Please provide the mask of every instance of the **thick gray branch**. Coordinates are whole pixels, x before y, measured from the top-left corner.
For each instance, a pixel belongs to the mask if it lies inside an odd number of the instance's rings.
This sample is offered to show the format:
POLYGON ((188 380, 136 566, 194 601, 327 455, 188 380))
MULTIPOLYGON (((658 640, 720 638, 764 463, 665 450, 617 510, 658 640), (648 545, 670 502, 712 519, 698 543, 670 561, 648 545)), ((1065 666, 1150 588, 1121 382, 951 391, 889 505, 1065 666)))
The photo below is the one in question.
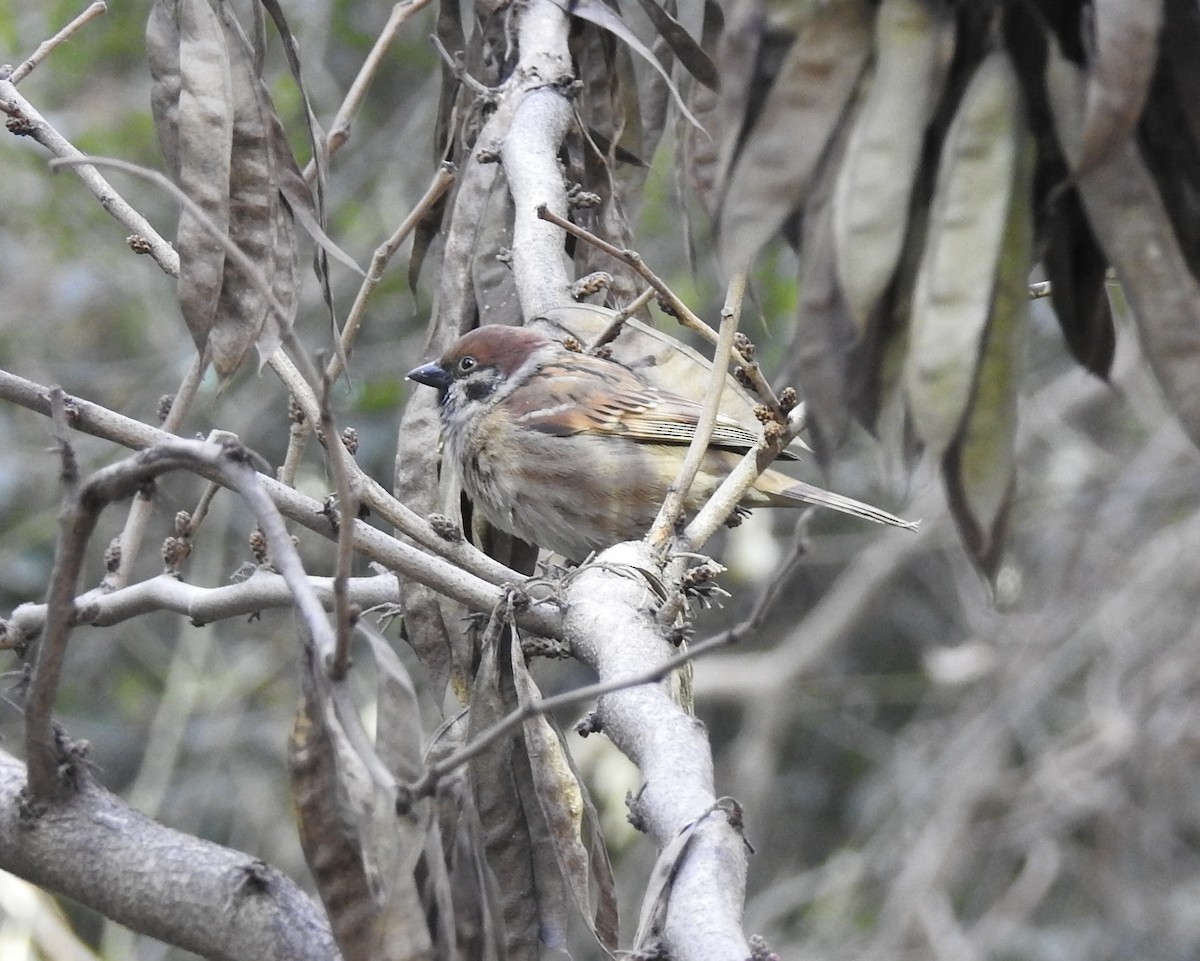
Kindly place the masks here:
MULTIPOLYGON (((685 828, 710 811, 715 801, 711 750, 703 724, 680 707, 670 695, 668 680, 609 693, 599 700, 598 711, 604 732, 639 767, 646 781, 636 807, 646 828, 661 850, 685 828)), ((575 655, 598 671, 601 681, 633 676, 676 653, 657 628, 653 608, 657 601, 645 581, 629 569, 658 570, 651 549, 644 543, 624 543, 601 553, 599 563, 584 568, 571 580, 564 629, 575 655), (623 572, 605 565, 624 565, 623 572)), ((677 961, 743 961, 751 954, 741 927, 747 865, 743 839, 724 817, 708 817, 696 830, 675 875, 662 933, 671 957, 677 961)))
POLYGON ((520 56, 517 90, 506 94, 520 99, 501 147, 501 156, 514 204, 512 269, 525 320, 572 302, 568 290, 572 277, 561 230, 539 219, 536 210, 542 203, 564 217, 567 212, 566 185, 558 154, 571 119, 571 106, 564 89, 573 77, 567 41, 568 19, 562 9, 549 0, 531 0, 520 17, 518 34, 520 56))
POLYGON ((25 768, 17 759, 0 750, 0 867, 34 884, 77 901, 133 929, 208 958, 232 961, 334 961, 340 958, 322 910, 290 880, 260 860, 168 828, 143 816, 90 780, 65 802, 51 804, 29 814, 24 803, 25 768))

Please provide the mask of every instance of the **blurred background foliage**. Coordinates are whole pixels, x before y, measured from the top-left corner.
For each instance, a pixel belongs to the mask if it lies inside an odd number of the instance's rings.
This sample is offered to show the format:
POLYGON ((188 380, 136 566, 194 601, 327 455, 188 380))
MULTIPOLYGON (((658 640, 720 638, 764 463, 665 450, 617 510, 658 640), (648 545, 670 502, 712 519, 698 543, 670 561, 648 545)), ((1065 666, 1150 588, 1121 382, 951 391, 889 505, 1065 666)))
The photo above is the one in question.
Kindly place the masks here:
MULTIPOLYGON (((1200 954, 1200 821, 1196 598, 1200 595, 1199 461, 1147 370, 1128 313, 1116 310, 1117 350, 1109 387, 1070 361, 1047 303, 1035 304, 1022 378, 1016 488, 1007 552, 990 583, 980 577, 959 541, 932 464, 910 473, 900 454, 858 433, 830 460, 831 487, 858 496, 882 498, 924 521, 918 536, 867 529, 836 517, 754 518, 714 549, 730 566, 728 603, 698 620, 701 636, 737 623, 772 584, 781 592, 757 638, 696 666, 696 706, 714 736, 719 787, 745 803, 752 857, 746 923, 788 958, 1182 959, 1200 954)), ((265 611, 259 618, 197 627, 165 613, 75 634, 58 714, 73 735, 89 739, 99 780, 166 824, 257 854, 301 880, 307 876, 290 818, 284 748, 297 695, 291 615, 265 611)), ((5 199, 0 210, 0 367, 153 423, 160 396, 174 391, 193 353, 169 282, 150 261, 130 256, 119 228, 67 172, 50 173, 36 143, 0 136, 5 199)), ((361 263, 413 207, 436 167, 432 139, 440 83, 430 8, 401 31, 332 170, 330 234, 361 263)), ((159 167, 142 43, 147 4, 118 2, 25 80, 21 89, 79 149, 159 167)), ((359 463, 384 484, 391 478, 397 413, 409 389, 398 374, 418 362, 433 282, 426 275, 414 293, 398 261, 384 279, 337 402, 341 421, 360 431, 359 463)), ((42 596, 54 549, 57 466, 45 418, 6 405, 0 424, 0 611, 42 596)), ((699 205, 682 194, 670 131, 654 158, 633 234, 635 246, 700 315, 715 319, 723 295, 704 228, 684 229, 699 205), (698 244, 695 271, 688 269, 688 243, 698 244)), ((388 5, 312 0, 288 6, 318 116, 331 117, 387 15, 388 5)), ((287 446, 286 394, 272 375, 245 368, 220 390, 210 375, 182 433, 229 429, 276 465, 287 446)), ((636 784, 628 766, 594 738, 576 745, 608 827, 627 918, 634 915, 652 855, 624 826, 624 793, 636 784)), ((769 373, 784 367, 796 311, 796 254, 775 242, 758 261, 746 323, 769 373)), ((231 497, 218 497, 188 574, 196 583, 223 584, 249 559, 250 516, 231 497)), ((16 62, 78 12, 78 3, 0 0, 0 62, 16 62)), ((70 908, 83 937, 106 958, 179 956, 70 908)), ((167 236, 173 232, 173 205, 146 184, 113 174, 117 188, 167 236)), ((160 485, 163 503, 146 544, 168 535, 173 511, 194 507, 202 485, 178 475, 160 485)), ((326 318, 309 276, 296 329, 311 349, 327 349, 326 318)), ((304 162, 295 89, 276 63, 272 91, 304 162)), ((311 451, 297 486, 320 499, 331 484, 311 451)), ((118 457, 111 445, 79 435, 76 446, 89 469, 118 457)), ((328 546, 300 535, 310 571, 329 572, 328 546)), ((17 709, 0 704, 0 731, 9 747, 20 740, 17 709)), ((92 546, 103 545, 120 530, 123 509, 107 511, 92 546)), ((334 295, 348 305, 357 279, 335 266, 334 295)), ((544 689, 579 680, 567 668, 545 670, 544 689)), ((88 560, 84 585, 98 583, 104 566, 97 550, 88 560)), ((147 549, 134 576, 158 573, 160 561, 147 549)), ((5 937, 21 928, 10 910, 5 937)))

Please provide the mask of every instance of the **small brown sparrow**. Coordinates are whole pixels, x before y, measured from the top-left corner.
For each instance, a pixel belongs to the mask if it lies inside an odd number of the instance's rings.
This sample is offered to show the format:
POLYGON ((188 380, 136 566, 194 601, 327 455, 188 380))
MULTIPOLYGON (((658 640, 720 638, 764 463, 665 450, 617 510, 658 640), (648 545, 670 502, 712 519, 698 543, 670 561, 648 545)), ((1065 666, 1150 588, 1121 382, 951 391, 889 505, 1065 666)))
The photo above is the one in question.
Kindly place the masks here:
MULTIPOLYGON (((467 494, 494 526, 576 561, 618 542, 639 538, 648 530, 680 466, 702 410, 695 402, 652 386, 621 364, 570 350, 530 329, 492 324, 475 329, 454 342, 440 359, 410 371, 407 378, 438 389, 444 445, 467 494)), ((772 469, 765 471, 741 501, 741 507, 822 505, 876 521, 906 527, 914 525, 863 503, 813 487, 772 469)), ((754 432, 723 416, 718 419, 708 450, 685 502, 685 512, 693 515, 758 439, 754 432)))

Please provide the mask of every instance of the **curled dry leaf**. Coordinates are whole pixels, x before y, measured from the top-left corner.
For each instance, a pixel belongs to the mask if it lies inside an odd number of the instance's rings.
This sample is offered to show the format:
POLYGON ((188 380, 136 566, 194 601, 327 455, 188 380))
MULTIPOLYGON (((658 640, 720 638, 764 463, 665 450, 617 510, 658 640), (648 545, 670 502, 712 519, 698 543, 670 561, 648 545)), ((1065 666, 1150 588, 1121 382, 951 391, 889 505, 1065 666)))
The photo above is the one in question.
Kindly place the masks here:
POLYGON ((989 54, 977 67, 965 91, 943 145, 926 239, 913 297, 908 349, 904 372, 905 393, 919 434, 934 455, 940 457, 958 432, 970 399, 990 306, 1012 192, 1021 119, 1018 80, 1007 54, 1001 50, 989 54))
POLYGON ((909 220, 909 203, 920 164, 926 129, 942 94, 954 43, 954 20, 927 0, 883 0, 875 17, 875 64, 869 92, 854 124, 834 194, 833 233, 838 279, 854 317, 861 330, 897 269, 909 220))
POLYGON ((301 842, 343 957, 350 961, 411 957, 430 950, 430 943, 411 869, 422 849, 423 828, 405 831, 394 813, 395 783, 381 770, 351 704, 342 704, 313 673, 319 669, 310 658, 302 676, 303 703, 295 722, 289 746, 289 768, 301 842))
POLYGON ((1129 141, 1144 107, 1157 60, 1159 34, 1162 26, 1164 9, 1163 0, 1092 0, 1094 34, 1087 78, 1086 98, 1078 159, 1078 170, 1086 171, 1129 141))
POLYGON ((502 252, 512 249, 514 208, 505 172, 501 167, 492 183, 482 215, 475 223, 475 236, 471 261, 472 285, 479 315, 479 324, 517 324, 522 320, 520 304, 512 269, 502 252))
POLYGON ((295 314, 299 285, 299 256, 292 215, 299 202, 286 186, 300 177, 260 71, 262 59, 227 5, 217 14, 206 0, 157 0, 147 25, 147 46, 153 81, 150 101, 167 164, 182 189, 208 219, 207 224, 186 210, 181 213, 177 241, 180 257, 179 304, 198 351, 209 347, 219 376, 230 377, 254 346, 264 362, 289 332, 295 314), (220 234, 243 250, 259 267, 268 282, 269 292, 227 259, 220 234), (282 306, 282 316, 270 304, 272 297, 282 306))
POLYGON ((857 88, 871 48, 871 19, 867 0, 831 0, 816 12, 790 47, 757 118, 734 162, 719 212, 718 241, 721 263, 731 274, 751 263, 760 249, 804 201, 827 146, 857 88))
POLYGON ((281 318, 272 307, 266 294, 231 261, 224 270, 217 319, 209 338, 215 368, 222 377, 233 374, 251 348, 257 347, 261 363, 265 363, 292 327, 298 303, 299 287, 299 252, 292 215, 279 194, 283 168, 292 158, 285 148, 282 156, 272 135, 272 127, 279 122, 266 86, 256 69, 257 58, 251 44, 228 6, 221 7, 233 85, 232 102, 233 136, 230 154, 229 200, 230 206, 229 239, 264 269, 276 300, 287 313, 281 318))

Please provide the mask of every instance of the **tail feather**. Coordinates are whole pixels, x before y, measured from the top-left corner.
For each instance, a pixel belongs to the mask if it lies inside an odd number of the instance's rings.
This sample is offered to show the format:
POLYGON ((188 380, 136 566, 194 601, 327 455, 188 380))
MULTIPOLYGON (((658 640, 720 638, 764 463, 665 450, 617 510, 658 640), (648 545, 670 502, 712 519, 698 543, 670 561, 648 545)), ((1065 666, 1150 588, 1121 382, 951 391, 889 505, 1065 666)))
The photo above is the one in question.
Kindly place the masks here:
POLYGON ((875 522, 916 531, 920 522, 905 520, 883 510, 849 497, 828 491, 802 481, 771 471, 762 478, 769 479, 767 484, 756 485, 761 493, 766 494, 773 506, 804 503, 825 507, 847 514, 875 522), (786 483, 770 483, 770 481, 783 481, 786 483))

